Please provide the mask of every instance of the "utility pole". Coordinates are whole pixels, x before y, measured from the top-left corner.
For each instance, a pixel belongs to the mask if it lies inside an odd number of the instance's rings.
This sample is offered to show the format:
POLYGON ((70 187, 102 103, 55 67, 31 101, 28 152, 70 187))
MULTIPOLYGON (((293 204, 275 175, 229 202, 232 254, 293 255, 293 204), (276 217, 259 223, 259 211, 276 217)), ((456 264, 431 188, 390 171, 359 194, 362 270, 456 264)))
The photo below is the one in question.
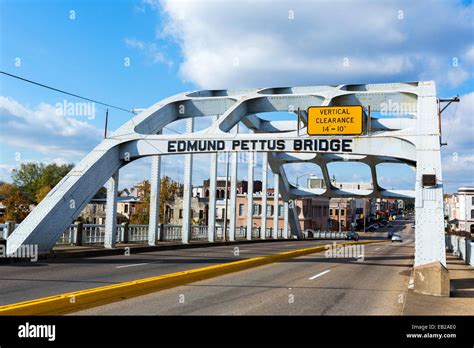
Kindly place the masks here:
POLYGON ((108 120, 108 108, 106 111, 105 125, 104 132, 104 139, 107 138, 107 134, 108 120))

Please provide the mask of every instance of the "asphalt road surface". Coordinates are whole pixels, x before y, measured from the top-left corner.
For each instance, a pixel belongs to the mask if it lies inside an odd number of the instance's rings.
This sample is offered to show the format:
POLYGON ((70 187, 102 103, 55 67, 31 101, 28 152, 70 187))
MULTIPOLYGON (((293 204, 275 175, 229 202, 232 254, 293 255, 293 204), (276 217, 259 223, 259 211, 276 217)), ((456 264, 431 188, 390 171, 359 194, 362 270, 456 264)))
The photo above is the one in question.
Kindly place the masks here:
MULTIPOLYGON (((333 242, 326 240, 289 240, 280 242, 243 244, 228 246, 218 246, 190 249, 182 249, 132 254, 128 256, 122 255, 96 257, 7 264, 0 264, 0 305, 13 303, 79 290, 102 286, 201 267, 239 260, 252 257, 271 254, 313 246, 327 244, 333 242), (238 247, 238 256, 235 252, 238 247)), ((370 233, 372 237, 386 235, 386 233, 370 233)))
MULTIPOLYGON (((328 257, 324 252, 271 264, 202 281, 74 313, 71 315, 376 315, 398 315, 402 312, 414 255, 414 231, 410 228, 411 222, 394 222, 394 230, 402 231, 403 242, 388 242, 365 245, 363 249, 353 250, 350 258, 328 257)), ((317 244, 313 242, 295 243, 290 242, 279 245, 253 246, 261 251, 277 252, 276 248, 287 248, 296 243, 296 248, 317 244)), ((149 268, 158 270, 157 265, 150 265, 149 268)), ((241 249, 252 249, 247 245, 241 249)), ((134 271, 139 271, 141 267, 137 266, 134 271)))

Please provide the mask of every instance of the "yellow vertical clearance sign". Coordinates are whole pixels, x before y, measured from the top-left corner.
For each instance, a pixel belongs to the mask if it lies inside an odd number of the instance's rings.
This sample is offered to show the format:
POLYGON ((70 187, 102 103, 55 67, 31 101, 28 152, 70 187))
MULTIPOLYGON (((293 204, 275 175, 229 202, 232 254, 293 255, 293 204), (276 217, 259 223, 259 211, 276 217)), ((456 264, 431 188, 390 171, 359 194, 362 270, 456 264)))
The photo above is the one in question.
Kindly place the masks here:
POLYGON ((363 114, 363 107, 359 105, 357 106, 314 106, 308 108, 308 124, 307 131, 308 135, 358 135, 362 134, 363 114))

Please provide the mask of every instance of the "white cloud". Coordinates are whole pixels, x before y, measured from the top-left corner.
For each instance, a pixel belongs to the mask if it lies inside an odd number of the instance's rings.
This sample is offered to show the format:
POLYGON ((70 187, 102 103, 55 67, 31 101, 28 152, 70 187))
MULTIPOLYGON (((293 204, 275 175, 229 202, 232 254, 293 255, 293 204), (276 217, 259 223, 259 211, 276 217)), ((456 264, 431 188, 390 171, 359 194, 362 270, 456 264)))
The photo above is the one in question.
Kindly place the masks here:
POLYGON ((443 171, 445 186, 448 192, 455 192, 459 186, 465 186, 469 185, 474 186, 474 119, 473 115, 474 111, 474 91, 465 95, 460 96, 461 101, 457 104, 453 104, 446 109, 442 115, 442 123, 443 141, 449 145, 442 147, 442 157, 443 171))
POLYGON ((460 96, 460 102, 451 104, 442 114, 442 125, 443 141, 446 141, 449 145, 445 148, 450 152, 454 152, 473 151, 474 147, 474 92, 472 92, 467 94, 460 96))
POLYGON ((45 103, 40 103, 36 108, 32 109, 28 108, 12 98, 0 96, 0 116, 2 127, 2 133, 0 141, 5 144, 13 147, 17 147, 19 152, 26 149, 41 153, 48 156, 52 154, 55 156, 69 159, 69 161, 78 160, 100 142, 101 138, 101 131, 95 127, 74 117, 57 114, 55 106, 45 103))
POLYGON ((156 43, 148 43, 138 40, 134 38, 126 38, 124 39, 126 46, 137 49, 143 54, 149 63, 154 64, 160 63, 166 65, 169 67, 173 66, 174 62, 167 57, 163 52, 157 45, 156 43))
POLYGON ((454 86, 466 80, 470 69, 461 67, 458 71, 447 76, 445 71, 450 65, 453 57, 465 57, 467 62, 472 55, 472 5, 464 6, 460 3, 432 1, 416 2, 401 1, 366 2, 254 1, 149 1, 145 3, 166 16, 158 38, 173 37, 181 47, 183 58, 180 68, 181 77, 204 88, 225 88, 279 85, 328 84, 352 82, 363 82, 410 81, 418 79, 435 79, 454 86), (344 57, 349 64, 344 66, 344 57))

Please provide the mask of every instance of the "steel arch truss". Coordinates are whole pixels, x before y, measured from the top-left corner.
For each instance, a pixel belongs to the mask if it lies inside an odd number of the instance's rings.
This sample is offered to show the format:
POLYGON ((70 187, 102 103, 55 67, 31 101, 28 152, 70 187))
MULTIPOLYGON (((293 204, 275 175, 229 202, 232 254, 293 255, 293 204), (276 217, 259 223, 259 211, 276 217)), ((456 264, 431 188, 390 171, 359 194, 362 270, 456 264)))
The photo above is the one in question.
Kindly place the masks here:
MULTIPOLYGON (((298 139, 352 139, 352 149, 350 154, 339 151, 291 151, 274 149, 268 150, 257 144, 255 151, 269 152, 268 161, 273 172, 280 175, 279 191, 284 201, 296 198, 317 195, 328 197, 376 197, 415 198, 417 223, 416 246, 416 266, 437 260, 445 265, 442 202, 442 180, 435 85, 432 81, 422 82, 323 86, 247 89, 235 90, 203 90, 179 94, 161 101, 145 110, 123 125, 88 154, 47 196, 28 216, 8 239, 7 252, 12 253, 22 244, 38 243, 40 251, 48 251, 72 221, 77 217, 99 188, 123 166, 136 159, 146 156, 169 155, 174 153, 168 143, 177 140, 177 135, 161 134, 164 127, 177 120, 184 119, 195 119, 206 116, 220 116, 205 130, 178 135, 180 141, 213 140, 225 142, 225 150, 232 151, 232 141, 239 140, 268 141, 277 139, 289 144, 298 139), (306 134, 307 115, 305 110, 311 106, 334 106, 338 105, 362 105, 366 109, 370 106, 373 113, 387 113, 392 117, 367 119, 367 114, 364 121, 364 134, 356 136, 311 137, 306 134), (336 161, 354 161, 367 164, 371 170, 373 190, 343 190, 332 186, 326 164, 336 161), (415 190, 388 190, 381 187, 377 179, 376 165, 382 163, 405 163, 417 170, 415 190), (303 189, 288 183, 283 164, 309 161, 320 166, 326 183, 326 189, 303 189), (260 117, 261 112, 294 112, 301 110, 303 128, 297 131, 296 115, 294 121, 268 121, 260 117), (436 174, 437 184, 433 187, 421 187, 422 174, 436 174), (247 134, 233 132, 238 122, 242 122, 252 131, 247 134)), ((291 227, 299 231, 297 216, 289 217, 291 227)), ((202 148, 202 152, 216 152, 212 150, 202 148)), ((179 153, 192 153, 187 150, 179 153)))

